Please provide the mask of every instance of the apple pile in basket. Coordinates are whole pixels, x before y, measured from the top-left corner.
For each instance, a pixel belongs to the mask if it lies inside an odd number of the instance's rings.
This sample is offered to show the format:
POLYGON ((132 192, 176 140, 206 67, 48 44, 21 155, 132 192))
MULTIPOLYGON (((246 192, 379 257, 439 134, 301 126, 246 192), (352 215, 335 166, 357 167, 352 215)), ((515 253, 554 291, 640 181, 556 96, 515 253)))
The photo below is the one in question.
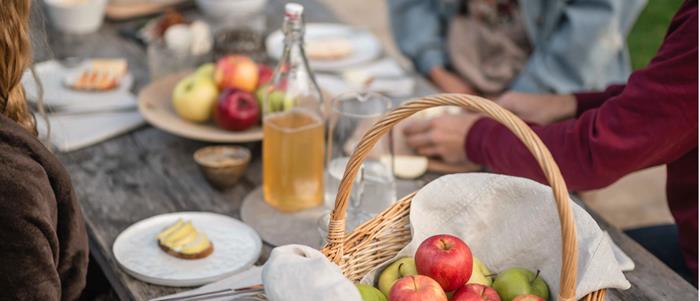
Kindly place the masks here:
POLYGON ((405 301, 516 301, 545 301, 549 299, 549 288, 543 279, 536 273, 523 268, 509 268, 494 275, 485 264, 472 255, 470 248, 458 237, 443 234, 430 237, 422 242, 415 253, 415 259, 410 257, 402 257, 390 264, 380 273, 376 288, 372 286, 363 284, 356 284, 364 301, 405 301))
MULTIPOLYGON (((273 74, 272 69, 266 65, 258 64, 248 57, 240 55, 231 55, 219 59, 216 64, 210 63, 200 66, 196 71, 179 81, 173 90, 172 103, 177 115, 186 120, 197 123, 202 123, 213 119, 217 126, 223 129, 233 131, 242 131, 260 123, 262 104, 273 74)), ((284 98, 272 92, 269 97, 284 98)))

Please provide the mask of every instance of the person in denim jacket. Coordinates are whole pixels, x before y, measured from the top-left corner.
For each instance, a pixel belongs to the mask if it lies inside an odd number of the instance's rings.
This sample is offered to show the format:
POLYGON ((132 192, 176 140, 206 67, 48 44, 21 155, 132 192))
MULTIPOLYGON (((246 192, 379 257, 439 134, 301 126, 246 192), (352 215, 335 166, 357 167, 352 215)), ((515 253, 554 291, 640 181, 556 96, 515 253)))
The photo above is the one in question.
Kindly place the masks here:
POLYGON ((428 77, 443 91, 458 93, 474 93, 495 96, 509 90, 522 92, 567 93, 574 91, 604 89, 608 84, 624 82, 631 71, 625 39, 647 0, 412 0, 388 0, 392 28, 395 39, 402 53, 411 59, 416 69, 428 77), (512 43, 504 39, 484 48, 494 36, 512 36, 511 32, 519 30, 524 41, 512 43), (481 47, 481 55, 463 60, 461 68, 455 68, 455 61, 460 62, 460 56, 466 55, 481 47), (456 23, 460 16, 467 20, 479 18, 478 27, 484 27, 486 31, 469 26, 471 21, 456 23), (479 31, 476 39, 462 40, 475 31, 479 31), (481 8, 489 6, 494 8, 492 13, 481 8), (477 73, 471 83, 469 78, 471 73, 477 73), (495 34, 489 31, 497 27, 495 34), (491 69, 495 70, 493 74, 487 74, 491 69), (460 30, 467 33, 460 36, 460 30))

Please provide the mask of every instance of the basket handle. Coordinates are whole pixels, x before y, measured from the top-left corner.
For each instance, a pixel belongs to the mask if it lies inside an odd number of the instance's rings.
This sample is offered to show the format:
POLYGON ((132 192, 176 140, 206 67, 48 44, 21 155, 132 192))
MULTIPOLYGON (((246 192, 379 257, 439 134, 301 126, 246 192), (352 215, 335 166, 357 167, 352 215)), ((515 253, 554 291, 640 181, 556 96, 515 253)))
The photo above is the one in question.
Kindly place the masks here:
POLYGON ((574 219, 570 208, 567 188, 560 171, 550 152, 535 133, 520 119, 510 112, 490 100, 475 96, 463 94, 440 94, 419 98, 406 102, 381 118, 370 130, 365 133, 357 145, 348 162, 336 196, 335 206, 331 214, 328 235, 328 243, 324 249, 330 260, 337 264, 341 264, 343 253, 343 241, 345 237, 345 224, 346 210, 354 179, 367 155, 380 138, 386 134, 395 124, 419 111, 433 107, 448 105, 458 106, 473 112, 482 113, 494 119, 512 131, 525 145, 537 161, 552 189, 560 220, 560 228, 562 236, 562 265, 560 275, 560 293, 559 300, 575 300, 575 289, 577 270, 577 259, 578 253, 574 219))

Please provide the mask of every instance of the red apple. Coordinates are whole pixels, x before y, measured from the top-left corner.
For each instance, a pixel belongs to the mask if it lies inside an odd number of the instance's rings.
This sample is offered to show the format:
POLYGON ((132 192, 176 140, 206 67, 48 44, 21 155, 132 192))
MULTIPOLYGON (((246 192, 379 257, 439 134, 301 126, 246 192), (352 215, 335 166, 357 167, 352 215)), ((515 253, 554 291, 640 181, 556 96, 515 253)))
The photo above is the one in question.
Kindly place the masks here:
POLYGON ((273 70, 272 68, 268 66, 263 64, 259 64, 258 66, 259 74, 258 72, 259 77, 258 82, 258 86, 260 86, 264 85, 268 83, 272 80, 273 74, 273 70))
POLYGON ((460 288, 455 292, 450 300, 453 301, 501 301, 499 295, 495 290, 490 287, 484 285, 478 284, 466 284, 460 288))
POLYGON ((514 298, 512 301, 546 301, 545 299, 540 297, 536 295, 528 294, 524 294, 526 295, 520 295, 514 298))
POLYGON ((257 123, 260 115, 260 109, 255 98, 252 94, 240 90, 230 89, 226 89, 220 94, 214 113, 214 119, 217 125, 222 128, 228 130, 239 131, 247 129, 257 123))
POLYGON ((426 276, 418 275, 410 275, 412 276, 407 276, 400 279, 392 286, 389 297, 389 301, 447 301, 448 299, 445 293, 436 281, 426 276))
POLYGON ((461 287, 468 281, 471 276, 473 267, 473 257, 470 249, 462 240, 455 236, 443 234, 430 237, 423 241, 416 251, 415 257, 417 270, 419 274, 427 276, 437 281, 445 291, 449 292, 461 287))
POLYGON ((258 87, 259 76, 258 65, 251 59, 247 57, 239 55, 231 55, 219 59, 216 65, 216 69, 214 75, 215 80, 220 89, 233 88, 248 92, 252 92, 258 87))

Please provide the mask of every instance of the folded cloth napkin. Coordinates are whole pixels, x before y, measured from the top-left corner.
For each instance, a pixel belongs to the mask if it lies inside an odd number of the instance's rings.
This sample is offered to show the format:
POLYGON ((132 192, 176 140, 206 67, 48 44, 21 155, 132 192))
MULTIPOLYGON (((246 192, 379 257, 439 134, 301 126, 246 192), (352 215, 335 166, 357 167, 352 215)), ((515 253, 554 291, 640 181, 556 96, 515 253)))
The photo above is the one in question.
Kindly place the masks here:
MULTIPOLYGON (((144 124, 144 120, 138 111, 132 112, 112 112, 89 114, 83 114, 49 115, 48 120, 51 126, 51 130, 49 140, 59 151, 66 152, 75 150, 95 144, 132 130, 144 124)), ((37 125, 41 137, 45 137, 47 133, 47 128, 44 118, 37 117, 37 125)))
MULTIPOLYGON (((397 256, 412 256, 420 243, 428 237, 438 234, 450 234, 460 237, 470 246, 472 253, 484 262, 492 271, 497 272, 513 267, 522 267, 539 271, 548 284, 552 296, 558 296, 561 261, 561 237, 559 220, 551 188, 528 179, 494 174, 471 173, 444 176, 423 187, 413 198, 410 213, 412 240, 397 256)), ((580 299, 587 294, 602 288, 628 289, 630 285, 623 274, 610 239, 584 209, 570 201, 576 224, 576 234, 579 247, 576 298, 580 299)), ((373 283, 377 273, 383 269, 384 264, 361 279, 365 283, 373 283)))
MULTIPOLYGON (((249 269, 226 278, 201 287, 196 289, 166 296, 159 297, 151 300, 152 301, 156 301, 178 297, 184 297, 230 288, 234 289, 239 288, 247 287, 259 284, 261 283, 261 277, 262 267, 254 266, 249 269)), ((223 297, 219 298, 207 299, 213 301, 220 301, 231 300, 232 297, 223 297)))
POLYGON ((273 249, 270 257, 263 267, 262 278, 267 298, 272 301, 301 300, 323 300, 346 301, 357 301, 362 300, 357 289, 352 282, 343 276, 338 266, 332 263, 321 253, 313 248, 301 245, 287 245, 273 249))

